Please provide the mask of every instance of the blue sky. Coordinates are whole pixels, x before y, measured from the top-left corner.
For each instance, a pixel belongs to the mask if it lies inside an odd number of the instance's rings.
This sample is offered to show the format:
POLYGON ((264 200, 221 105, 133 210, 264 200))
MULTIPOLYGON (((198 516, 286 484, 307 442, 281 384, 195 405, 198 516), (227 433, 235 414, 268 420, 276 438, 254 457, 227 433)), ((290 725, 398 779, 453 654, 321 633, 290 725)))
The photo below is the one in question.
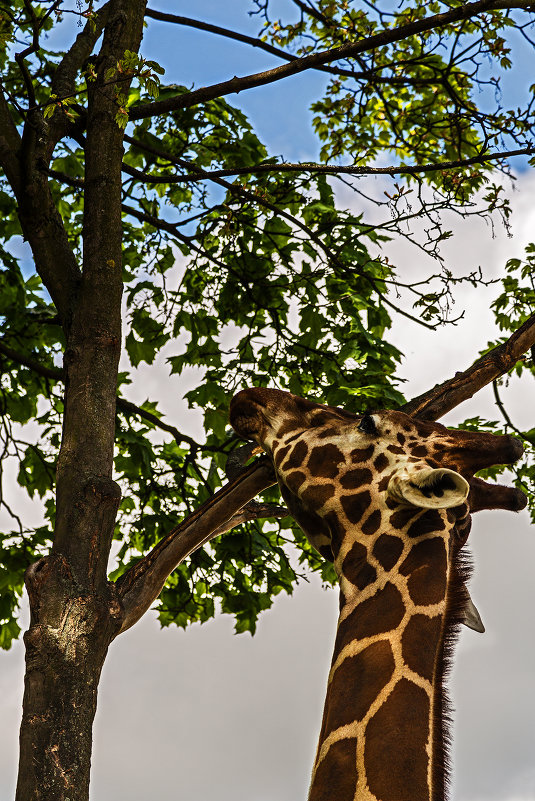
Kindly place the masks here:
MULTIPOLYGON (((265 52, 227 38, 188 27, 161 22, 151 19, 142 44, 142 54, 159 62, 167 70, 162 81, 197 87, 256 72, 282 64, 281 60, 265 52)), ((272 154, 284 156, 286 161, 316 160, 319 152, 318 140, 312 131, 310 105, 320 95, 329 77, 317 71, 310 71, 272 84, 229 96, 227 100, 245 111, 260 137, 272 154)), ((184 0, 151 0, 148 6, 157 10, 191 17, 256 37, 263 26, 261 15, 249 13, 254 7, 250 0, 198 0, 193 4, 184 0)), ((513 48, 516 69, 503 73, 503 105, 515 107, 525 101, 528 87, 532 81, 533 51, 519 33, 510 30, 508 37, 513 48), (519 75, 525 76, 525 80, 519 80, 519 75)), ((298 20, 298 8, 289 0, 270 0, 270 18, 281 16, 284 21, 298 20)), ((50 38, 50 45, 60 47, 71 39, 76 18, 67 14, 60 30, 50 38)), ((478 101, 494 104, 494 90, 482 94, 478 92, 478 101)), ((516 170, 527 163, 516 159, 516 170)))

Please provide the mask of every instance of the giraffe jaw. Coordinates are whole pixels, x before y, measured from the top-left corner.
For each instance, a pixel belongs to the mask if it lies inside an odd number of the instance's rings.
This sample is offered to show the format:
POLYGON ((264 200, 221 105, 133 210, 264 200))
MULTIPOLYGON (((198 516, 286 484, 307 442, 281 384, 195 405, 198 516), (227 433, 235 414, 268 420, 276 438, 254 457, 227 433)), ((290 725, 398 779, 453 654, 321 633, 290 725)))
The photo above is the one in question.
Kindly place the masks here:
POLYGON ((470 488, 468 482, 458 473, 450 469, 425 467, 417 470, 409 470, 405 468, 395 473, 390 480, 387 490, 387 495, 398 503, 425 508, 443 509, 458 506, 466 501, 470 488))

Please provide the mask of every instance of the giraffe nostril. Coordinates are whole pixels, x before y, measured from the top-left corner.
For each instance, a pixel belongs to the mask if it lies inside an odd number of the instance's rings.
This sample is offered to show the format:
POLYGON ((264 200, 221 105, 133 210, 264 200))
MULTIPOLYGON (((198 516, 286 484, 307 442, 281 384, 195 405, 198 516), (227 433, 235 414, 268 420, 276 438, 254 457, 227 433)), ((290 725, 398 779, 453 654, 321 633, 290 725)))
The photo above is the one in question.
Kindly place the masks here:
POLYGON ((520 439, 509 434, 508 440, 509 439, 511 451, 511 461, 516 461, 523 455, 524 451, 524 447, 520 439))
POLYGON ((261 425, 261 416, 257 404, 249 399, 248 394, 248 389, 240 393, 231 400, 229 415, 230 423, 236 432, 244 438, 251 438, 260 431, 261 425))
POLYGON ((259 428, 259 422, 257 417, 254 417, 242 415, 237 415, 232 417, 231 423, 236 432, 242 436, 251 436, 258 432, 259 428))

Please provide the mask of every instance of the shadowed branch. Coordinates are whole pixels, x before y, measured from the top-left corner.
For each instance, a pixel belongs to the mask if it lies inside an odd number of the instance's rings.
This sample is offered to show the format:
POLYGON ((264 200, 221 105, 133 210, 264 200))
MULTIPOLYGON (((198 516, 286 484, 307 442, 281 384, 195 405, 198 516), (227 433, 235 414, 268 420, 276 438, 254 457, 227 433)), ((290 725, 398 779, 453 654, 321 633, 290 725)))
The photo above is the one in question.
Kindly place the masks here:
POLYGON ((159 595, 168 576, 184 559, 210 539, 227 531, 243 522, 260 517, 286 515, 287 511, 282 507, 261 504, 248 507, 248 502, 259 493, 276 482, 272 466, 267 458, 261 457, 174 528, 157 544, 153 550, 134 565, 117 580, 116 584, 124 609, 124 617, 121 632, 131 627, 150 607, 159 595))

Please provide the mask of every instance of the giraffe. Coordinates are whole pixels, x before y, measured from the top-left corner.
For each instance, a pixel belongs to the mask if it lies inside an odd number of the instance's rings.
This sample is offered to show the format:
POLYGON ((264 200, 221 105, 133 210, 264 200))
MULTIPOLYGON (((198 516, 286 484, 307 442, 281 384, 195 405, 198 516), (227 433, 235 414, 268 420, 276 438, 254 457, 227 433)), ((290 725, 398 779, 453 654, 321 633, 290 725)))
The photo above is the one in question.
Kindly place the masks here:
POLYGON ((340 586, 340 612, 320 735, 308 801, 443 801, 446 792, 449 707, 443 683, 460 622, 479 628, 477 616, 465 586, 470 570, 461 551, 471 526, 470 512, 485 508, 501 508, 517 511, 527 504, 520 490, 488 484, 473 474, 492 465, 514 463, 524 450, 515 437, 451 430, 440 424, 420 421, 398 411, 382 411, 357 415, 273 389, 251 388, 239 392, 231 401, 230 420, 236 432, 245 439, 253 439, 271 456, 282 495, 289 510, 319 553, 334 563, 340 586))

